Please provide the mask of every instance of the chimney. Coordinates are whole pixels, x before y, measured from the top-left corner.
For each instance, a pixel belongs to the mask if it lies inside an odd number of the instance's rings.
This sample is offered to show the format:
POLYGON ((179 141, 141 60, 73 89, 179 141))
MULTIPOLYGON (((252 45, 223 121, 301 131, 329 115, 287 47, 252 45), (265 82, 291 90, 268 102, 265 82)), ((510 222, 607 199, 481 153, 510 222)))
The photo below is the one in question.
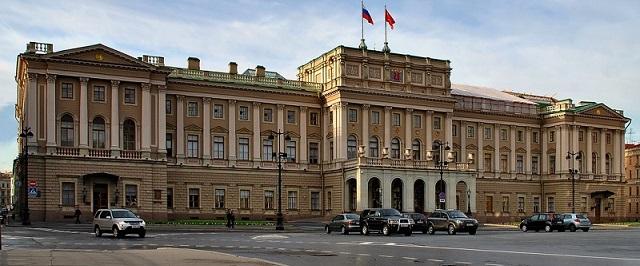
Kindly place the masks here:
POLYGON ((256 77, 265 77, 265 67, 260 65, 256 66, 256 77))
POLYGON ((235 75, 238 74, 237 65, 237 63, 235 62, 229 62, 229 74, 235 75))
POLYGON ((188 69, 191 70, 200 70, 200 60, 198 58, 194 57, 189 57, 188 60, 188 69))

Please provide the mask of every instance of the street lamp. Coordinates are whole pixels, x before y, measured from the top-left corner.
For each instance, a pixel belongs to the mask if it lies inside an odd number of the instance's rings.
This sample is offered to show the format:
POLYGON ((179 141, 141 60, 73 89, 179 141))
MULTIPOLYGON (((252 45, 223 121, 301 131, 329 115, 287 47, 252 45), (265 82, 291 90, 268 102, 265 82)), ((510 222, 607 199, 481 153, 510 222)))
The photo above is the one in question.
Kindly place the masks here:
POLYGON ((569 173, 571 174, 572 186, 572 213, 575 213, 575 174, 579 173, 578 169, 575 168, 575 160, 581 160, 581 153, 579 152, 567 152, 567 154, 566 159, 571 161, 570 162, 572 166, 573 167, 569 169, 569 173))
MULTIPOLYGON (((277 158, 278 168, 278 208, 276 226, 276 230, 284 230, 283 217, 282 210, 281 197, 282 177, 281 179, 282 171, 282 163, 281 159, 287 157, 287 153, 280 151, 280 136, 287 134, 279 131, 277 132, 271 131, 271 135, 267 138, 270 140, 274 140, 276 138, 273 134, 277 135, 278 141, 277 149, 277 153, 273 152, 272 155, 273 158, 277 158)), ((291 139, 289 135, 286 135, 285 138, 286 141, 290 141, 291 139)))
POLYGON ((466 192, 468 200, 467 201, 467 216, 470 216, 471 215, 470 200, 471 191, 469 187, 466 192))
MULTIPOLYGON (((445 159, 445 152, 450 150, 450 146, 446 143, 441 142, 440 140, 435 140, 432 145, 432 151, 438 151, 438 157, 436 161, 434 161, 435 167, 439 168, 440 174, 440 194, 447 195, 444 191, 443 171, 445 167, 447 167, 449 162, 452 158, 452 154, 447 152, 447 159, 445 159)), ((427 160, 430 161, 434 159, 430 150, 427 154, 427 160)), ((445 209, 445 202, 440 201, 440 209, 445 209)))
POLYGON ((23 128, 19 136, 22 140, 23 147, 22 154, 21 158, 23 163, 22 165, 23 169, 22 173, 21 182, 22 197, 22 201, 21 216, 23 225, 31 225, 28 203, 28 188, 27 184, 28 180, 28 151, 27 142, 28 138, 30 138, 34 136, 30 128, 23 128))

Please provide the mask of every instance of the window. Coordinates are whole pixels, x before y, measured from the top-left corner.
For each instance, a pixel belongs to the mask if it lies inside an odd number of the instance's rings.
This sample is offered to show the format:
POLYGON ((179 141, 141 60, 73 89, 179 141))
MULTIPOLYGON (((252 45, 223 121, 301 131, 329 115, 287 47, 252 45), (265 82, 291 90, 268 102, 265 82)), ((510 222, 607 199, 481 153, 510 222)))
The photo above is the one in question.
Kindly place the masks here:
POLYGON ((587 197, 583 197, 585 196, 581 197, 581 207, 580 205, 581 212, 586 212, 587 210, 587 197))
POLYGON ((310 112, 310 125, 316 126, 319 125, 318 117, 318 113, 316 112, 310 112))
POLYGON ((485 153, 484 156, 484 170, 487 172, 491 172, 492 170, 492 154, 490 153, 485 153))
POLYGON ((533 133, 532 131, 533 137, 533 142, 537 144, 539 143, 539 132, 535 131, 533 133))
POLYGON ((555 212, 555 198, 553 197, 548 197, 547 200, 547 211, 550 212, 555 212))
POLYGON ((551 174, 555 174, 556 168, 556 159, 555 155, 549 155, 549 173, 551 174))
POLYGON ((433 119, 433 129, 440 130, 441 128, 441 117, 437 116, 434 116, 433 119))
POLYGON ((509 196, 502 196, 502 212, 509 212, 509 196))
POLYGON ((104 149, 105 147, 105 124, 104 120, 100 117, 97 117, 93 119, 92 126, 92 140, 93 148, 96 149, 104 149))
POLYGON ((310 143, 309 144, 309 164, 318 164, 319 154, 319 148, 318 150, 319 145, 318 143, 312 142, 310 143))
POLYGON ((474 138, 475 136, 475 127, 471 126, 467 126, 467 138, 474 138))
POLYGON ((485 205, 486 212, 493 212, 493 196, 486 196, 486 200, 485 205))
POLYGON ((598 159, 597 153, 592 153, 592 174, 596 174, 597 168, 597 157, 598 159))
POLYGON ((531 165, 532 174, 539 174, 539 170, 538 172, 539 166, 539 160, 538 156, 532 156, 532 160, 531 165))
POLYGON ((508 133, 507 129, 500 129, 500 140, 501 140, 505 141, 508 140, 508 133))
POLYGON ((332 195, 331 191, 327 191, 327 210, 331 210, 332 208, 332 195))
POLYGON ((391 158, 396 159, 400 159, 400 143, 399 139, 395 138, 391 140, 391 158))
POLYGON ((484 139, 488 140, 492 139, 492 128, 488 127, 484 127, 484 139))
POLYGON ((153 196, 154 201, 158 201, 162 199, 162 191, 160 190, 155 189, 153 190, 154 196, 154 198, 153 196))
POLYGON ((74 146, 74 121, 70 114, 65 114, 61 119, 61 131, 60 135, 61 141, 61 146, 72 147, 74 146))
POLYGON ((376 111, 371 111, 371 124, 380 124, 380 112, 376 111))
POLYGON ((268 139, 264 139, 263 142, 263 160, 268 160, 273 159, 274 154, 273 153, 273 141, 268 139))
POLYGON ((199 155, 199 150, 198 152, 199 144, 199 136, 197 135, 188 135, 187 138, 187 157, 192 158, 197 158, 199 155))
POLYGON ((613 198, 609 198, 607 205, 607 207, 605 209, 609 212, 615 212, 615 207, 614 209, 615 203, 615 199, 613 198))
POLYGON ((421 142, 417 139, 415 139, 412 143, 413 160, 421 160, 421 142))
POLYGON ((355 159, 357 156, 357 140, 355 136, 354 135, 350 135, 347 140, 347 158, 350 159, 355 159))
POLYGON ((289 191, 288 194, 288 209, 292 210, 296 210, 298 208, 297 199, 297 191, 289 191))
POLYGON ((240 208, 243 209, 250 209, 250 191, 248 190, 240 190, 240 208))
POLYGON ((104 102, 105 100, 105 87, 103 86, 94 86, 93 89, 93 101, 100 102, 104 102))
POLYGON ((524 213, 525 207, 525 197, 518 197, 518 212, 520 213, 524 213))
POLYGON ((320 210, 320 192, 311 192, 311 209, 312 211, 316 211, 320 210))
POLYGON ((216 118, 224 118, 224 106, 221 104, 214 104, 213 113, 213 117, 216 118))
POLYGON ((605 156, 605 174, 610 175, 611 173, 611 157, 609 153, 608 152, 605 156))
POLYGON ((523 165, 524 156, 522 155, 517 155, 516 158, 516 172, 522 174, 524 173, 524 163, 523 165))
POLYGON ((329 124, 333 124, 333 111, 330 111, 329 114, 329 124))
POLYGON ((239 109, 239 120, 245 120, 243 121, 249 120, 249 110, 248 106, 240 106, 239 109))
POLYGON ((555 131, 550 131, 549 138, 549 142, 551 142, 551 143, 555 142, 555 131))
POLYGON ((200 199, 199 197, 200 193, 200 189, 198 188, 190 188, 188 189, 189 201, 189 208, 193 208, 192 209, 196 208, 200 208, 200 199))
POLYGON ((167 208, 169 209, 173 209, 174 207, 174 201, 173 196, 174 198, 173 188, 167 188, 167 208))
POLYGON ((540 197, 536 196, 534 196, 533 201, 533 212, 536 213, 540 212, 540 197))
POLYGON ((288 110, 287 113, 287 123, 291 124, 295 124, 296 122, 296 112, 292 110, 288 110))
POLYGON ((195 117, 198 116, 198 103, 196 102, 188 102, 187 107, 187 116, 191 117, 195 117))
POLYGON ((125 88, 124 91, 124 103, 127 104, 135 104, 136 101, 135 96, 135 89, 133 88, 125 88))
POLYGON ((400 126, 401 124, 400 114, 398 113, 393 113, 392 116, 392 125, 395 126, 400 126))
POLYGON ((135 150, 136 148, 136 141, 135 124, 132 120, 128 119, 124 121, 123 126, 123 149, 126 150, 135 150))
POLYGON ((605 138, 606 136, 606 144, 611 144, 611 138, 612 138, 610 133, 606 133, 605 138))
POLYGON ((273 209, 274 209, 274 191, 268 190, 264 192, 264 209, 268 210, 273 209))
POLYGON ((172 114, 172 104, 171 100, 166 100, 165 103, 165 113, 168 114, 172 114))
POLYGON ((458 132, 458 126, 455 124, 453 124, 452 127, 452 135, 453 137, 457 137, 458 135, 457 130, 458 132))
POLYGON ((239 138, 238 141, 238 160, 249 160, 249 139, 247 138, 239 138))
POLYGON ((62 185, 62 205, 65 206, 75 206, 75 183, 69 182, 63 182, 62 185))
POLYGON ((265 108, 263 111, 263 121, 266 122, 273 122, 273 109, 269 108, 265 108))
POLYGON ((137 208, 137 197, 138 193, 137 189, 137 185, 125 185, 125 206, 129 208, 137 208))
POLYGON ((172 135, 171 133, 167 133, 166 136, 166 147, 167 157, 173 157, 173 140, 172 135))
POLYGON ((296 141, 290 140, 288 142, 287 140, 286 146, 287 160, 290 162, 296 162, 296 149, 297 151, 296 145, 296 141))
POLYGON ((351 122, 357 122, 357 118, 358 114, 357 113, 357 109, 348 109, 348 121, 351 122))
POLYGON ((216 159, 224 159, 224 137, 219 136, 215 136, 214 138, 213 145, 213 158, 216 159))
POLYGON ((379 156, 379 142, 377 137, 371 137, 369 141, 369 157, 376 158, 380 157, 379 156))
POLYGON ((509 171, 508 162, 508 155, 504 154, 503 154, 501 155, 500 156, 500 162, 501 172, 506 173, 509 171))
POLYGON ((330 160, 333 160, 334 156, 334 143, 335 142, 331 141, 329 143, 329 154, 330 160))
POLYGON ((524 138, 524 132, 522 130, 518 130, 517 132, 517 136, 516 140, 519 142, 523 142, 524 138))
POLYGON ((580 142, 584 141, 584 131, 580 130, 582 131, 579 131, 578 137, 578 141, 580 142))
POLYGON ((61 86, 61 98, 68 99, 73 99, 73 84, 71 83, 62 83, 61 86))
POLYGON ((422 116, 418 115, 413 115, 413 127, 415 128, 419 128, 423 127, 421 126, 422 122, 421 123, 422 119, 422 116))
POLYGON ((598 143, 598 133, 596 132, 592 132, 592 143, 598 143))

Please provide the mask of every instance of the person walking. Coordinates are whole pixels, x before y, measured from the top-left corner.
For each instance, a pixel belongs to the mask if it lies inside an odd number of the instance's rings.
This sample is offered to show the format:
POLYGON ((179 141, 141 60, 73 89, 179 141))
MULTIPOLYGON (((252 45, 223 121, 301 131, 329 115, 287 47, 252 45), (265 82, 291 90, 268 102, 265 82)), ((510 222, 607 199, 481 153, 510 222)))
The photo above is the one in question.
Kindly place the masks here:
POLYGON ((81 210, 80 212, 79 206, 76 205, 76 207, 75 214, 74 214, 76 219, 75 222, 76 224, 80 224, 81 223, 80 220, 81 210))
POLYGON ((230 213, 231 225, 231 229, 234 229, 235 225, 235 214, 234 216, 232 209, 230 213))
POLYGON ((227 222, 226 225, 228 229, 231 229, 231 210, 229 209, 228 208, 226 214, 226 218, 227 222))

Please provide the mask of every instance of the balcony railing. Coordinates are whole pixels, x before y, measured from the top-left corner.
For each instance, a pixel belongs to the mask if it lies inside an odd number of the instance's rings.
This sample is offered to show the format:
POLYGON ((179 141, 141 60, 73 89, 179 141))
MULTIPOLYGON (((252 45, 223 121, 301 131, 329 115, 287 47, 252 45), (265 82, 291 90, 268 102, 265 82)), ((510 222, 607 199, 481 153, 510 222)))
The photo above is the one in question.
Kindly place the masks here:
POLYGON ((88 157, 93 157, 106 158, 111 157, 111 153, 110 150, 102 149, 89 149, 88 157))
POLYGON ((297 90, 302 90, 316 92, 321 91, 322 85, 318 83, 307 82, 294 80, 289 80, 254 76, 221 72, 175 68, 169 76, 169 77, 189 79, 212 81, 216 82, 235 83, 257 85, 268 87, 274 87, 297 90))
POLYGON ((124 150, 120 152, 120 157, 126 159, 142 159, 142 152, 138 151, 128 150, 124 150))
MULTIPOLYGON (((419 160, 405 160, 399 159, 381 158, 377 158, 359 157, 359 158, 346 161, 343 165, 335 164, 329 164, 327 165, 330 170, 333 167, 353 167, 357 166, 401 168, 426 169, 438 169, 435 165, 433 161, 419 160)), ((444 169, 447 170, 470 171, 474 171, 476 170, 471 168, 469 163, 452 162, 444 169)))
POLYGON ((57 155, 70 156, 79 156, 80 154, 79 148, 69 147, 56 147, 56 153, 57 155))

